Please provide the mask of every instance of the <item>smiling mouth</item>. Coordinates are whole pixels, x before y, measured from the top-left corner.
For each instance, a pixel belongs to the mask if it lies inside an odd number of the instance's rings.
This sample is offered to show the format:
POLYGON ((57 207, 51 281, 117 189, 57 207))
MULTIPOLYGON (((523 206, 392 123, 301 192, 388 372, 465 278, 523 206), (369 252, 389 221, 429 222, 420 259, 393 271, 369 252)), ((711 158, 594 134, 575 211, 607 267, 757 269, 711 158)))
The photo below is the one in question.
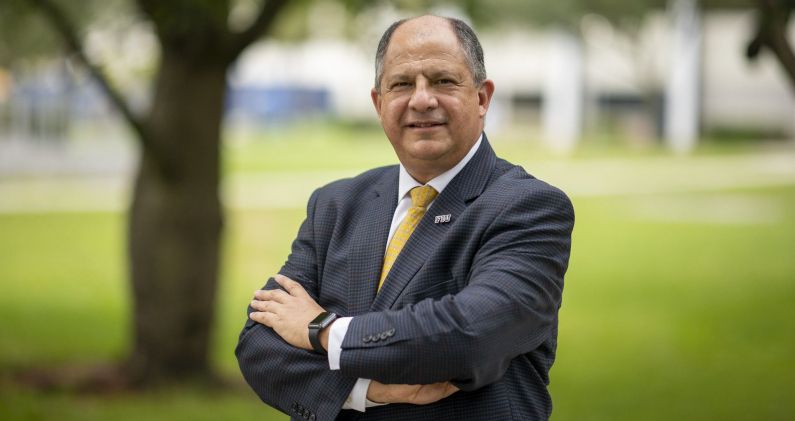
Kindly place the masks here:
POLYGON ((438 122, 414 122, 416 123, 411 123, 407 125, 408 127, 413 128, 430 128, 442 126, 446 123, 438 122))

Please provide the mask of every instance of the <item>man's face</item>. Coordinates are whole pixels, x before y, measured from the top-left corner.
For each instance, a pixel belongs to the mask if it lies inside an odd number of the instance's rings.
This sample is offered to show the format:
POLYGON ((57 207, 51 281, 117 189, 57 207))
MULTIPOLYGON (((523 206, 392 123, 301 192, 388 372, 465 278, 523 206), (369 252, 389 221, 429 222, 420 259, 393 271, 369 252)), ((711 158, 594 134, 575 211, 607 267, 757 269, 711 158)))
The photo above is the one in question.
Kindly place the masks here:
POLYGON ((422 17, 404 23, 394 32, 384 58, 380 94, 374 89, 371 94, 383 128, 401 162, 418 181, 425 182, 451 168, 463 158, 478 138, 483 128, 483 122, 493 90, 493 83, 488 80, 476 87, 465 56, 452 29, 447 21, 433 17, 422 17))

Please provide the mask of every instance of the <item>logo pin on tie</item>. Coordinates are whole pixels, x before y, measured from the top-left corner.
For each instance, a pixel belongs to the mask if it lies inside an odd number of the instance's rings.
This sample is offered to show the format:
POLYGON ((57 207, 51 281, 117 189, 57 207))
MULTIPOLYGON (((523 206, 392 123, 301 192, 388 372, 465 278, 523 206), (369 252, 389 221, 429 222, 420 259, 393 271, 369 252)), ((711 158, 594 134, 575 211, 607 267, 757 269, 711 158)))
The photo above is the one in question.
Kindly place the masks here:
POLYGON ((446 214, 444 215, 438 215, 434 217, 434 222, 435 224, 446 223, 450 222, 451 218, 451 214, 446 214))

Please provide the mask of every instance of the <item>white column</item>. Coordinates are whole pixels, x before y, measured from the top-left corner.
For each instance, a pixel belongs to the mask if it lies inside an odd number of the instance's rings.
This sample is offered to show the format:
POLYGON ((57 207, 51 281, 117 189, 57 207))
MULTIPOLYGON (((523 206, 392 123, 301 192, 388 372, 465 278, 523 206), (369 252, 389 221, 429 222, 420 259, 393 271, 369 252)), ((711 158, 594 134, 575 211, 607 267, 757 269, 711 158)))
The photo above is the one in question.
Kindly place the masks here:
POLYGON ((697 0, 671 0, 668 5, 672 20, 672 35, 671 66, 666 89, 664 121, 664 134, 669 147, 675 151, 682 153, 690 151, 695 147, 699 133, 699 108, 700 86, 699 80, 700 72, 701 51, 700 16, 698 9, 697 0))
POLYGON ((584 66, 582 41, 576 36, 566 31, 554 31, 549 34, 542 108, 542 121, 545 140, 551 149, 560 152, 568 152, 574 149, 582 133, 582 114, 584 98, 583 66, 584 66))

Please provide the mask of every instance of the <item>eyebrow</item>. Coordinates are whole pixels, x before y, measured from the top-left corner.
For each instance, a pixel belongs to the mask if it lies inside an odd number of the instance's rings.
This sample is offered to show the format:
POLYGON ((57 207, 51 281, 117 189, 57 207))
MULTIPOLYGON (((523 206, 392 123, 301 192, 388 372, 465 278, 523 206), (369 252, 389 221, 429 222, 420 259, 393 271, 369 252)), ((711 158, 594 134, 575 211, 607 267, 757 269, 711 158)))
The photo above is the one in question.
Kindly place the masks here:
MULTIPOLYGON (((439 69, 441 70, 436 70, 431 73, 427 74, 427 77, 432 80, 442 78, 449 78, 458 80, 462 80, 462 76, 458 73, 454 71, 446 69, 439 69)), ((414 78, 407 73, 403 72, 398 73, 386 74, 384 78, 385 81, 402 81, 414 78)))
POLYGON ((389 74, 385 76, 385 80, 389 81, 402 80, 406 80, 411 78, 405 73, 396 73, 394 74, 389 74))
POLYGON ((445 70, 440 70, 432 73, 428 75, 430 79, 448 78, 455 79, 461 79, 460 75, 453 71, 445 70))

